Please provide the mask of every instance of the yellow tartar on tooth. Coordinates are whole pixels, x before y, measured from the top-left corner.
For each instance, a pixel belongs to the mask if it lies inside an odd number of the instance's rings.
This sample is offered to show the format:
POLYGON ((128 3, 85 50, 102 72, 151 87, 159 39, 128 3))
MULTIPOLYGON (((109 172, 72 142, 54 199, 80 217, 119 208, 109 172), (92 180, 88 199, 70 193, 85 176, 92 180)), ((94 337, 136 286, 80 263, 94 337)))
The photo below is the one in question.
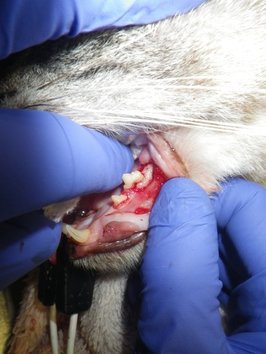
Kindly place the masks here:
POLYGON ((143 188, 147 186, 152 180, 153 176, 153 171, 154 169, 152 165, 150 164, 149 164, 143 169, 142 173, 144 177, 139 183, 137 183, 136 187, 139 188, 143 188))
POLYGON ((90 232, 88 229, 80 230, 74 228, 70 225, 66 224, 63 224, 62 229, 63 232, 66 236, 71 238, 75 240, 76 242, 81 243, 85 243, 88 239, 90 236, 90 232))
POLYGON ((131 188, 134 184, 139 182, 143 180, 144 176, 140 171, 134 171, 130 173, 127 173, 123 174, 122 179, 124 183, 124 188, 127 189, 131 188))

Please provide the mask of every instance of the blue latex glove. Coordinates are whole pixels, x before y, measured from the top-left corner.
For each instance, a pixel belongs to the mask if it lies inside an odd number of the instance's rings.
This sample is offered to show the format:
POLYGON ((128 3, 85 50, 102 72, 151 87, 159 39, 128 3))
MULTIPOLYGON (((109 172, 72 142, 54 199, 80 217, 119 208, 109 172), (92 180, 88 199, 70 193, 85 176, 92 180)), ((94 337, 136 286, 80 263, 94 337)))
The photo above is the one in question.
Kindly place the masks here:
POLYGON ((133 161, 130 151, 123 145, 97 132, 82 127, 68 119, 52 113, 21 110, 4 110, 0 110, 0 182, 0 253, 0 288, 4 287, 48 258, 57 248, 61 232, 60 226, 50 222, 41 212, 35 211, 49 204, 93 192, 102 192, 112 189, 121 183, 122 174, 131 170, 133 161))
MULTIPOLYGON (((266 189, 254 183, 238 179, 230 181, 223 186, 223 190, 210 200, 204 191, 190 180, 182 179, 173 179, 164 186, 152 211, 150 222, 150 231, 143 263, 141 268, 142 284, 140 316, 138 326, 141 340, 152 353, 205 354, 251 353, 258 354, 266 353, 266 222, 265 214, 266 198, 266 189), (229 310, 229 335, 225 336, 220 320, 218 298, 229 310)), ((149 352, 140 348, 139 353, 149 352)))
POLYGON ((184 13, 198 6, 207 0, 126 0, 37 0, 1 0, 0 7, 0 58, 4 58, 10 54, 31 46, 37 44, 41 43, 49 39, 55 39, 63 35, 74 36, 82 32, 88 32, 99 29, 115 27, 123 27, 129 25, 138 25, 151 23, 179 13, 184 13))
POLYGON ((122 174, 131 170, 133 163, 132 155, 128 148, 116 141, 98 132, 83 127, 64 117, 51 113, 39 111, 2 109, 0 113, 0 140, 1 144, 0 155, 0 178, 1 182, 0 189, 0 222, 37 209, 52 203, 95 192, 104 192, 112 189, 122 182, 122 174))

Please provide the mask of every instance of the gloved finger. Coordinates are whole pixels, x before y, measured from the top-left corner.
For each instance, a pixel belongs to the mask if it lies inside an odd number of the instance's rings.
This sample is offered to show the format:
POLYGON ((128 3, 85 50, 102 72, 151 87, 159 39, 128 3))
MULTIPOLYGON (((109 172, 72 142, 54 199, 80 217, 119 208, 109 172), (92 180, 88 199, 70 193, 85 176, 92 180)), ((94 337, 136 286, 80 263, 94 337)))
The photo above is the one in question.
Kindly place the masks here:
POLYGON ((95 131, 84 128, 68 119, 55 114, 39 111, 1 109, 0 114, 0 140, 1 144, 0 157, 0 206, 0 221, 8 219, 35 210, 52 203, 72 198, 80 195, 111 190, 122 182, 122 174, 131 170, 133 163, 132 155, 129 149, 118 142, 95 131))
MULTIPOLYGON (((213 203, 219 228, 226 235, 222 241, 227 252, 232 252, 228 254, 228 263, 236 264, 238 259, 242 261, 237 264, 238 269, 237 273, 240 271, 247 276, 252 276, 266 269, 266 241, 266 220, 265 216, 266 198, 266 188, 258 184, 240 179, 232 179, 222 185, 222 191, 211 198, 213 203)), ((226 251, 224 255, 226 258, 226 251)))
MULTIPOLYGON (((266 237, 266 221, 265 217, 266 195, 266 189, 258 184, 240 179, 234 179, 224 184, 222 191, 213 198, 213 202, 219 227, 221 231, 220 248, 221 255, 227 276, 223 280, 228 296, 227 305, 227 313, 228 329, 231 333, 252 332, 262 333, 260 341, 256 335, 251 343, 254 347, 261 346, 264 342, 266 349, 266 299, 265 295, 266 289, 266 245, 265 241, 266 237)), ((221 275, 226 274, 223 271, 221 275)))
POLYGON ((218 247, 216 222, 212 206, 206 193, 192 181, 180 178, 168 181, 161 190, 151 213, 149 235, 141 271, 143 282, 141 312, 138 326, 140 335, 143 341, 152 353, 194 353, 215 354, 229 353, 227 342, 220 321, 218 295, 222 286, 219 280, 218 259, 218 247))
POLYGON ((10 54, 31 46, 41 43, 49 39, 55 39, 61 36, 66 35, 74 36, 82 32, 89 32, 100 29, 114 27, 123 27, 129 25, 136 25, 145 24, 160 20, 178 13, 184 13, 201 4, 205 0, 184 0, 180 1, 164 0, 131 0, 127 1, 121 0, 112 1, 106 0, 37 0, 3 0, 0 4, 0 21, 1 25, 0 30, 0 58, 4 58, 10 54))
POLYGON ((25 274, 39 265, 50 257, 56 250, 60 240, 61 232, 61 224, 56 224, 44 217, 40 211, 35 211, 35 212, 18 217, 18 218, 7 221, 0 224, 0 289, 4 288, 25 274))

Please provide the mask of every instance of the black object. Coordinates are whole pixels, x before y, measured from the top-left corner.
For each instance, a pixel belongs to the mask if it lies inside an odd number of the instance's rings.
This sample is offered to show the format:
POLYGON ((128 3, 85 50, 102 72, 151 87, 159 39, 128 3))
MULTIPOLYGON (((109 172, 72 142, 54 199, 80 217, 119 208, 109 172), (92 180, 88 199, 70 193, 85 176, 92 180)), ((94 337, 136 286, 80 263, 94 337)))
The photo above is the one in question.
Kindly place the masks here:
POLYGON ((63 239, 57 252, 57 258, 56 265, 52 265, 48 260, 41 266, 39 278, 39 298, 42 303, 47 306, 51 306, 55 303, 58 310, 66 314, 70 315, 74 313, 78 313, 89 309, 91 305, 95 278, 95 273, 82 268, 74 267, 72 263, 70 262, 65 250, 65 241, 63 239))
POLYGON ((70 261, 65 251, 65 245, 64 240, 58 250, 57 255, 57 281, 56 302, 56 306, 58 310, 67 314, 79 313, 86 310, 90 307, 92 300, 93 291, 95 279, 95 275, 93 272, 86 270, 82 268, 74 267, 70 261))
POLYGON ((50 306, 54 304, 55 303, 56 291, 56 268, 49 260, 41 264, 39 271, 38 292, 38 297, 41 302, 46 306, 50 306))

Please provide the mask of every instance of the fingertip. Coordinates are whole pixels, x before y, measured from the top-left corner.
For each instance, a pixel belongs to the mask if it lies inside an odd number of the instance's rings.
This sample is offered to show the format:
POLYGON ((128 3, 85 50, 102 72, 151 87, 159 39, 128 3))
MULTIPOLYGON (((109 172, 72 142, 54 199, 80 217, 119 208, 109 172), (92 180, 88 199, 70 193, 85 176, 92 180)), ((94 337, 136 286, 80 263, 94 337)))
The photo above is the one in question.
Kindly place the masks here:
POLYGON ((134 161, 132 153, 128 146, 124 145, 118 141, 111 137, 107 136, 100 132, 88 128, 86 131, 88 132, 90 145, 89 149, 94 153, 90 160, 90 164, 94 169, 92 174, 93 180, 90 180, 90 187, 94 182, 95 186, 93 192, 104 192, 113 189, 122 183, 122 174, 131 172, 133 167, 134 161), (99 178, 95 179, 95 174, 99 178), (98 159, 94 159, 96 155, 98 159))
POLYGON ((224 254, 223 256, 226 261, 234 270, 233 281, 238 281, 247 277, 258 274, 265 269, 266 263, 265 255, 266 251, 265 237, 266 223, 265 213, 266 197, 266 189, 261 185, 241 179, 232 179, 223 184, 223 188, 212 200, 219 230, 221 235, 226 235, 226 237, 220 237, 221 248, 224 254))
POLYGON ((164 187, 159 196, 151 213, 149 228, 149 236, 147 240, 145 258, 147 263, 153 264, 153 259, 155 258, 163 263, 170 262, 181 252, 189 254, 197 247, 198 252, 205 252, 205 243, 207 246, 207 253, 209 248, 216 248, 217 227, 214 212, 207 193, 193 181, 183 178, 175 178, 168 182, 164 187), (165 254, 169 255, 165 258, 165 254))
POLYGON ((221 191, 217 193, 220 197, 223 197, 229 194, 233 196, 238 196, 246 198, 251 198, 256 194, 266 189, 263 185, 256 183, 252 181, 241 178, 233 178, 225 181, 221 183, 221 191))
POLYGON ((232 217, 232 216, 237 214, 240 210, 243 214, 245 208, 249 214, 255 212, 260 215, 259 211, 264 209, 266 204, 266 188, 263 186, 254 182, 242 179, 243 178, 234 178, 221 183, 221 190, 213 195, 210 199, 214 208, 218 223, 220 227, 225 227, 232 217))
POLYGON ((171 192, 180 193, 186 193, 189 195, 196 193, 204 192, 202 188, 190 178, 178 177, 170 179, 166 182, 162 188, 163 191, 164 189, 166 193, 173 193, 171 192))
POLYGON ((150 220, 150 226, 156 225, 158 221, 172 224, 173 223, 178 223, 191 220, 191 217, 195 218, 212 213, 212 208, 207 194, 200 186, 190 179, 186 178, 173 178, 165 183, 160 192, 152 209, 150 220))
POLYGON ((114 139, 109 137, 106 137, 111 148, 110 150, 113 156, 115 162, 116 160, 117 162, 117 166, 118 168, 122 173, 131 172, 132 168, 133 168, 134 160, 132 153, 129 147, 114 139))

